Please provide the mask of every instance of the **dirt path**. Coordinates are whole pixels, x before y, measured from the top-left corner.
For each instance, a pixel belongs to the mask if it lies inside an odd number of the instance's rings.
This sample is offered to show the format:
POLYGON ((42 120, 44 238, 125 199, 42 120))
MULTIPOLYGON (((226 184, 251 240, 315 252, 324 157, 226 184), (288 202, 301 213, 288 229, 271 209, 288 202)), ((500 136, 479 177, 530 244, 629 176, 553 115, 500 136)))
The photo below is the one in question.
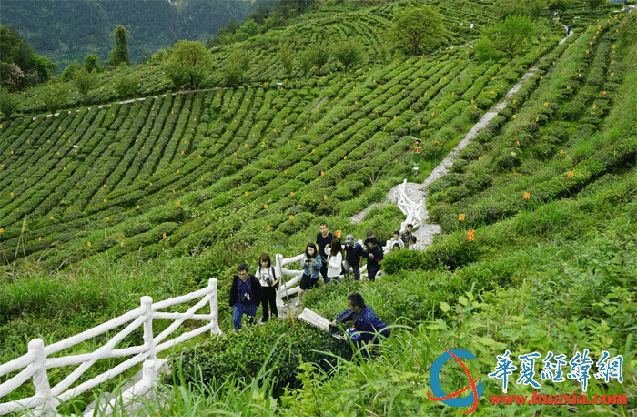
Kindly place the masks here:
MULTIPOLYGON (((428 197, 428 189, 434 181, 449 173, 451 166, 460 153, 478 133, 484 127, 508 104, 511 98, 535 73, 546 56, 538 60, 536 64, 512 87, 501 101, 488 110, 462 139, 456 147, 452 149, 449 153, 421 184, 410 182, 406 184, 405 192, 412 201, 417 202, 428 197)), ((413 232, 418 239, 416 249, 424 249, 432 244, 434 236, 441 233, 440 225, 428 223, 429 215, 425 204, 422 210, 423 224, 413 232)), ((381 206, 390 202, 397 203, 399 190, 402 183, 390 190, 385 198, 379 203, 375 203, 350 218, 351 223, 358 223, 372 208, 381 206)), ((573 33, 573 32, 560 40, 559 45, 563 44, 573 33)))

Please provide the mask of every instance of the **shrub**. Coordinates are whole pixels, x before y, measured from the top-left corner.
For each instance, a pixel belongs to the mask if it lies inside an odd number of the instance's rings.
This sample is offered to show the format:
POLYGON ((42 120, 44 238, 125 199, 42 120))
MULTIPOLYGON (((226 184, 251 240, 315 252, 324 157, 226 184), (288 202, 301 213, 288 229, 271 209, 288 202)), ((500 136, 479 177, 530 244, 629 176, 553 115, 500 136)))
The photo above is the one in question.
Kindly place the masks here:
POLYGON ((132 74, 118 78, 115 84, 115 88, 117 95, 121 98, 125 98, 130 97, 136 95, 140 81, 139 77, 135 74, 132 74))
POLYGON ((0 95, 0 110, 7 118, 11 116, 15 111, 18 107, 19 103, 17 98, 8 92, 7 90, 3 89, 0 95))

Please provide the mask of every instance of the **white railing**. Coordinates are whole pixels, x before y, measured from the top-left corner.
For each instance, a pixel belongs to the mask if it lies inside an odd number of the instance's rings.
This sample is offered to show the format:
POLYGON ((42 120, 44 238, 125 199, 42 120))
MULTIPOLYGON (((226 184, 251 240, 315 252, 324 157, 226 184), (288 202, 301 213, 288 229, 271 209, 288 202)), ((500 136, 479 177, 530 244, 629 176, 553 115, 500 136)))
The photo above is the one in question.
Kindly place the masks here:
MULTIPOLYGON (((42 339, 31 340, 28 345, 28 352, 23 356, 0 365, 0 377, 22 369, 18 374, 0 385, 0 398, 4 397, 32 378, 35 389, 35 396, 5 403, 0 403, 0 416, 17 410, 32 409, 37 416, 46 416, 54 414, 58 405, 81 394, 114 377, 143 361, 143 378, 137 384, 122 394, 125 401, 130 400, 135 396, 142 394, 155 386, 158 379, 158 369, 165 360, 158 360, 156 354, 207 331, 217 335, 222 334, 218 326, 217 279, 209 279, 207 287, 183 296, 167 299, 153 304, 151 297, 140 297, 141 306, 120 316, 74 336, 46 346, 42 339), (125 324, 132 321, 103 346, 91 353, 52 358, 48 358, 56 353, 98 336, 125 324), (133 356, 115 367, 73 388, 70 387, 98 360, 126 357, 133 356), (119 349, 115 349, 116 345, 132 332, 143 325, 144 330, 143 345, 119 349), (54 387, 50 387, 47 370, 56 368, 79 365, 76 369, 54 387), (202 320, 211 322, 204 326, 187 332, 171 340, 165 340, 186 320, 202 320), (204 297, 184 313, 157 311, 181 304, 204 297), (158 335, 153 336, 153 323, 155 319, 175 320, 172 324, 158 335), (210 307, 210 314, 194 314, 208 303, 210 307)), ((111 401, 111 408, 117 399, 111 401)))
POLYGON ((422 199, 417 203, 409 198, 406 193, 405 188, 407 184, 407 179, 404 179, 403 183, 399 187, 398 192, 399 192, 397 204, 400 209, 407 217, 405 221, 401 222, 400 231, 405 231, 408 224, 412 224, 414 230, 424 223, 424 216, 425 200, 422 199))

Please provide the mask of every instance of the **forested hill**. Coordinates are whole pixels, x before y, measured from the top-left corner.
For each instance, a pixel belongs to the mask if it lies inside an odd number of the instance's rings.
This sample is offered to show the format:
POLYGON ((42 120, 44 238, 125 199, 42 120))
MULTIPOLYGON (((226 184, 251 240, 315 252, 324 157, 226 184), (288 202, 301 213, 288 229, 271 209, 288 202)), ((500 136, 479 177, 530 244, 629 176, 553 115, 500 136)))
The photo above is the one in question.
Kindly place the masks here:
POLYGON ((61 68, 76 60, 82 62, 86 54, 94 54, 105 60, 114 43, 110 35, 118 24, 124 25, 129 32, 129 52, 132 62, 138 62, 140 58, 181 39, 202 40, 212 36, 231 19, 241 21, 255 9, 258 2, 235 0, 187 0, 170 3, 164 0, 2 0, 0 22, 4 25, 15 25, 19 32, 35 49, 39 55, 46 55, 61 68))

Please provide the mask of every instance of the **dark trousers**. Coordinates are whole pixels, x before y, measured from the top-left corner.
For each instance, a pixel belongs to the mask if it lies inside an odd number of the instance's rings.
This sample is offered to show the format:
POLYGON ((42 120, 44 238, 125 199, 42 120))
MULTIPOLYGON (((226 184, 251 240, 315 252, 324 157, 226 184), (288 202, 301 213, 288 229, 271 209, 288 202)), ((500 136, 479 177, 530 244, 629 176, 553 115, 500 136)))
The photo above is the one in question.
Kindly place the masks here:
POLYGON ((360 272, 359 263, 356 262, 355 264, 350 264, 346 261, 345 260, 344 265, 346 271, 346 275, 349 279, 350 274, 349 269, 351 266, 354 279, 356 281, 360 280, 360 272))
POLYGON ((267 321, 269 318, 269 308, 271 311, 273 317, 278 317, 278 309, 276 303, 276 299, 277 287, 262 287, 263 294, 262 299, 263 321, 267 321))
POLYGON ((326 257, 324 260, 322 258, 322 265, 320 269, 320 273, 326 283, 330 281, 326 280, 328 279, 327 275, 328 269, 328 261, 326 257))
POLYGON ((375 281, 375 277, 380 268, 377 266, 370 267, 368 263, 368 267, 369 279, 371 281, 375 281))
POLYGON ((257 306, 254 304, 243 304, 239 302, 234 305, 233 311, 233 323, 235 330, 241 329, 241 321, 243 314, 246 314, 248 318, 248 324, 253 324, 257 311, 257 306))

